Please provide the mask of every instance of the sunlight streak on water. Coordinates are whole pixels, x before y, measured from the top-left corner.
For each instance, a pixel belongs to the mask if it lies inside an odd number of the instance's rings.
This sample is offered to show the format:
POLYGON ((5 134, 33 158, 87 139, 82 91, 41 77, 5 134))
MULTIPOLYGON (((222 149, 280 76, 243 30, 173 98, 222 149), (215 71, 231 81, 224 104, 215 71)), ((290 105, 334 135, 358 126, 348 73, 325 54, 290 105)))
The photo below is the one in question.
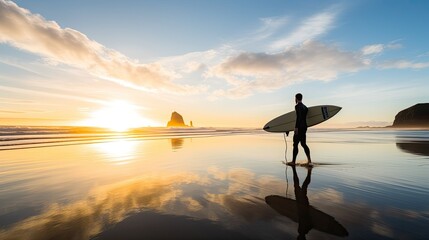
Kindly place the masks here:
POLYGON ((131 162, 134 158, 136 154, 137 147, 140 143, 136 141, 133 141, 121 139, 119 140, 107 142, 92 144, 92 146, 102 154, 103 154, 105 159, 116 164, 127 164, 131 162))

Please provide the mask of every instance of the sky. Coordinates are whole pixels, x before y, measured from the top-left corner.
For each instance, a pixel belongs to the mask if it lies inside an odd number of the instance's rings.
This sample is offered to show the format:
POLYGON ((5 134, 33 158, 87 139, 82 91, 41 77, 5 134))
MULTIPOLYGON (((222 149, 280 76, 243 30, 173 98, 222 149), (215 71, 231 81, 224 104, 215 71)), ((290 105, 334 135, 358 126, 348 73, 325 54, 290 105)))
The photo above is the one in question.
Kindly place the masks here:
POLYGON ((187 123, 192 120, 195 126, 208 127, 261 127, 274 117, 294 110, 294 95, 299 92, 304 96, 303 102, 308 106, 329 104, 343 107, 339 114, 318 127, 386 126, 392 123, 397 112, 418 103, 429 102, 429 28, 428 1, 381 1, 377 0, 347 1, 238 1, 206 1, 202 0, 164 1, 12 1, 0 0, 0 125, 103 125, 101 119, 122 118, 133 119, 132 126, 165 126, 173 111, 179 112, 187 123))

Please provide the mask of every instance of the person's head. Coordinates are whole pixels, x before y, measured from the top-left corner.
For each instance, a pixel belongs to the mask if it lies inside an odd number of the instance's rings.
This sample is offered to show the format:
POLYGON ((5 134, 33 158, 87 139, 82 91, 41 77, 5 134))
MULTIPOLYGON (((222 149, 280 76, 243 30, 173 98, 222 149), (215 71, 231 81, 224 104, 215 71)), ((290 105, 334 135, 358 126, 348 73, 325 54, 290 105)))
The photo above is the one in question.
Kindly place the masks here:
POLYGON ((300 93, 298 93, 295 95, 295 99, 296 103, 301 102, 303 97, 304 96, 300 93))

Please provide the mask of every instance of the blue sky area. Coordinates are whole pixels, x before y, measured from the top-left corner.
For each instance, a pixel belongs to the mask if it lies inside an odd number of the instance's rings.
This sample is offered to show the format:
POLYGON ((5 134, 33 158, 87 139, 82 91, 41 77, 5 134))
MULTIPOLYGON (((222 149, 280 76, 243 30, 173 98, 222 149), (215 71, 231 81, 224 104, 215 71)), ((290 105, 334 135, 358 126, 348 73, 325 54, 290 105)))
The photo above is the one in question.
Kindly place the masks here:
POLYGON ((199 126, 225 126, 260 127, 273 117, 293 110, 295 92, 303 92, 305 105, 333 104, 344 108, 337 116, 320 127, 386 126, 392 122, 397 112, 417 103, 428 102, 429 76, 428 13, 429 1, 183 1, 0 1, 0 119, 5 124, 55 125, 76 124, 112 101, 128 101, 146 120, 144 125, 164 125, 172 111, 177 111, 199 126))

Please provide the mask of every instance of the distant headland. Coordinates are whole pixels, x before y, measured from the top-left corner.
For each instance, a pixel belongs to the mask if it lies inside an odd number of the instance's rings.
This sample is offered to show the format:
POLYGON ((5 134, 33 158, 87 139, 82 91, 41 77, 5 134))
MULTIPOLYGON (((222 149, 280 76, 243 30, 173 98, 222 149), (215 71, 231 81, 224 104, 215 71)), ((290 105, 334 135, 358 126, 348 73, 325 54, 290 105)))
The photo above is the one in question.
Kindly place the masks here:
POLYGON ((189 125, 186 125, 183 118, 181 114, 180 114, 175 111, 171 114, 170 122, 169 120, 166 127, 193 127, 193 123, 191 120, 189 125))
POLYGON ((429 103, 420 103, 415 105, 401 111, 397 114, 396 113, 395 119, 392 126, 390 127, 401 128, 429 128, 429 103))

